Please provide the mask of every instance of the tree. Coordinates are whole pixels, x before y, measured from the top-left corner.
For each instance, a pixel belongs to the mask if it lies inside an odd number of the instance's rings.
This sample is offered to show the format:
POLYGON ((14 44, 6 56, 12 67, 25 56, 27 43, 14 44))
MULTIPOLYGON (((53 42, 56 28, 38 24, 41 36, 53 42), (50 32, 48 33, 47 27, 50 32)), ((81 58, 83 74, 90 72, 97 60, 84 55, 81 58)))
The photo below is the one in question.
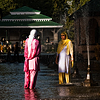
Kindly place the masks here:
POLYGON ((13 2, 15 1, 11 0, 0 0, 0 7, 2 10, 3 16, 4 16, 9 13, 12 9, 15 9, 17 4, 13 2))
POLYGON ((65 11, 67 14, 68 7, 69 7, 67 3, 67 0, 52 0, 53 7, 53 11, 52 16, 53 20, 60 23, 62 16, 63 14, 64 16, 65 11))
POLYGON ((16 9, 17 8, 19 8, 23 6, 27 6, 37 10, 41 11, 42 14, 52 17, 52 0, 15 0, 13 1, 17 3, 16 9))
POLYGON ((77 10, 91 0, 73 0, 72 5, 71 5, 69 10, 68 13, 70 15, 77 10))
POLYGON ((72 1, 72 5, 70 5, 70 8, 68 10, 68 15, 66 19, 66 27, 65 25, 66 29, 66 30, 69 36, 69 38, 73 40, 74 38, 74 20, 69 19, 69 16, 72 14, 85 4, 91 0, 70 0, 68 1, 72 1))

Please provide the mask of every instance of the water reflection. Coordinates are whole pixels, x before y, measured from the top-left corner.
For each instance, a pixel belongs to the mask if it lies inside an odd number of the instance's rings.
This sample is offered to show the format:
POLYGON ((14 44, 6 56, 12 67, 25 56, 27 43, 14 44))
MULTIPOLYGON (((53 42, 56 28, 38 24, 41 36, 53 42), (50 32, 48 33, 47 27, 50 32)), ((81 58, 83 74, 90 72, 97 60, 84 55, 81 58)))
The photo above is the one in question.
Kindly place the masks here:
POLYGON ((70 94, 70 89, 67 87, 59 87, 57 88, 58 90, 59 96, 69 96, 70 94))
POLYGON ((25 100, 38 100, 38 94, 36 88, 35 90, 31 89, 32 90, 28 89, 25 89, 24 92, 25 92, 24 97, 25 95, 25 100))

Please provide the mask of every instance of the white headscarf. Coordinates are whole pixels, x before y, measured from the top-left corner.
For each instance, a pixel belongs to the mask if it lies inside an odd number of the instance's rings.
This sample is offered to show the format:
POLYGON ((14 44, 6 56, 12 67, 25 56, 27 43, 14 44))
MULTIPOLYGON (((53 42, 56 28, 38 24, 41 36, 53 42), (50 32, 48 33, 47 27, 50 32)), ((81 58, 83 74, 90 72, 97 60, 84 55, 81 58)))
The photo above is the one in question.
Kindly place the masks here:
POLYGON ((28 45, 28 58, 30 56, 31 48, 31 43, 34 38, 36 38, 36 30, 34 29, 32 30, 31 31, 29 36, 28 45))

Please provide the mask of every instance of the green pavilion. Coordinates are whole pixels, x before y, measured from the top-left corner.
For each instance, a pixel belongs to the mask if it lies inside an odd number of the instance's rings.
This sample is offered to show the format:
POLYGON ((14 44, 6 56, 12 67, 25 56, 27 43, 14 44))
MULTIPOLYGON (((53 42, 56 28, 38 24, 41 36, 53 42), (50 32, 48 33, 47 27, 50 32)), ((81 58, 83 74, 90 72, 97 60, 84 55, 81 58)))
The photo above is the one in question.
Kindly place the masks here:
POLYGON ((63 26, 63 25, 60 24, 52 21, 52 18, 49 17, 45 15, 41 14, 41 12, 32 8, 25 6, 22 7, 11 11, 10 14, 2 18, 0 22, 0 41, 2 42, 4 40, 12 44, 15 44, 13 43, 18 42, 20 47, 22 45, 24 40, 29 36, 30 32, 32 29, 36 29, 38 33, 38 34, 41 38, 41 43, 43 48, 41 49, 44 51, 48 48, 44 47, 44 45, 48 45, 57 44, 58 42, 58 34, 63 26))

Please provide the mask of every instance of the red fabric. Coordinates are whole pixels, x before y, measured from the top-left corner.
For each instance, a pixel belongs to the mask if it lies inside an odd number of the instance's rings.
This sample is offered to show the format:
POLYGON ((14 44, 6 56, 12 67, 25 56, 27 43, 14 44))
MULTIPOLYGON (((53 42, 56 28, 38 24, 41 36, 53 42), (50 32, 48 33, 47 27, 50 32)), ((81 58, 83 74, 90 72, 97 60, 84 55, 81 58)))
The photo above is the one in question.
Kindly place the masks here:
POLYGON ((28 39, 26 39, 24 51, 25 62, 24 63, 24 71, 34 70, 39 71, 40 70, 39 59, 39 55, 41 51, 41 47, 38 40, 37 39, 33 39, 31 45, 31 52, 29 58, 28 55, 28 39))
POLYGON ((25 79, 24 88, 27 88, 34 89, 36 84, 37 76, 38 75, 38 71, 31 70, 26 72, 25 73, 25 79))
POLYGON ((39 56, 41 49, 41 47, 38 40, 34 39, 32 41, 31 46, 31 50, 29 58, 28 55, 28 39, 26 39, 24 51, 24 55, 25 59, 24 65, 25 79, 24 88, 27 88, 34 89, 36 84, 37 76, 38 72, 40 69, 39 60, 39 56))
POLYGON ((24 64, 24 72, 29 71, 29 59, 26 58, 24 64))

